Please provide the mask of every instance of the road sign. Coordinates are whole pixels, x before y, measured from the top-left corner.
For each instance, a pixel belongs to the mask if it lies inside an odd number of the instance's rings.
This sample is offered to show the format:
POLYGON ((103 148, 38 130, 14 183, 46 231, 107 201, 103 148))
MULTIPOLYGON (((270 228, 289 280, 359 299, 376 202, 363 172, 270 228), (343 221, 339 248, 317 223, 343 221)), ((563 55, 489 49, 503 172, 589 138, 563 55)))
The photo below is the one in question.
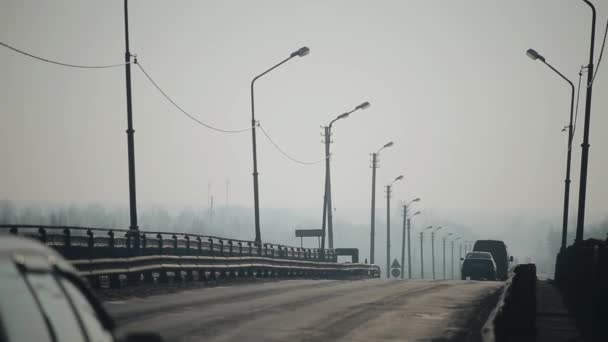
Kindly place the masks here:
POLYGON ((399 269, 401 268, 401 266, 397 259, 394 259, 393 263, 391 264, 391 268, 394 269, 396 268, 399 269))
POLYGON ((320 229, 296 229, 295 232, 295 236, 298 237, 321 237, 322 235, 322 230, 320 229))
POLYGON ((392 268, 391 273, 391 275, 395 278, 399 278, 401 274, 401 272, 399 268, 392 268))

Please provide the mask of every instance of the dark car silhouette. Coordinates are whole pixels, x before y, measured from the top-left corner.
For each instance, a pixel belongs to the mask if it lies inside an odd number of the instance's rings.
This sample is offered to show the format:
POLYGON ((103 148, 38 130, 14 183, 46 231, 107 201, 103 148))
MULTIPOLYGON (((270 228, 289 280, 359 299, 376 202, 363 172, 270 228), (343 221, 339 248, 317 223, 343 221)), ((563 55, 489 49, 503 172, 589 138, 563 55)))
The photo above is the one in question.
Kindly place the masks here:
POLYGON ((462 280, 466 280, 468 278, 472 280, 496 280, 496 265, 491 254, 488 252, 469 252, 463 260, 462 268, 461 272, 462 280))

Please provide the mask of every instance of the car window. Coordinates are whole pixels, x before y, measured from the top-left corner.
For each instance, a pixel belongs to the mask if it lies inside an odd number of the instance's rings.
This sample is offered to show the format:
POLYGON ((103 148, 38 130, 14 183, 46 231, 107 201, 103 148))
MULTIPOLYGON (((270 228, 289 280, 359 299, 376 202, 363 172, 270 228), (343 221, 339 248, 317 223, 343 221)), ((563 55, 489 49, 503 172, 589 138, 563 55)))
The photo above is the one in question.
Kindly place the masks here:
POLYGON ((75 313, 70 306, 69 300, 56 281, 53 275, 48 273, 27 273, 27 278, 40 302, 43 309, 50 321, 57 336, 57 341, 71 341, 75 342, 82 341, 86 341, 75 313))
POLYGON ((41 342, 52 341, 51 335, 47 325, 36 301, 29 290, 27 285, 13 263, 0 263, 0 315, 2 322, 4 332, 9 341, 37 341, 41 342))
POLYGON ((91 342, 100 342, 113 341, 112 335, 103 327, 95 310, 82 292, 70 281, 66 279, 60 279, 61 284, 69 296, 71 297, 75 307, 84 324, 88 337, 91 342))

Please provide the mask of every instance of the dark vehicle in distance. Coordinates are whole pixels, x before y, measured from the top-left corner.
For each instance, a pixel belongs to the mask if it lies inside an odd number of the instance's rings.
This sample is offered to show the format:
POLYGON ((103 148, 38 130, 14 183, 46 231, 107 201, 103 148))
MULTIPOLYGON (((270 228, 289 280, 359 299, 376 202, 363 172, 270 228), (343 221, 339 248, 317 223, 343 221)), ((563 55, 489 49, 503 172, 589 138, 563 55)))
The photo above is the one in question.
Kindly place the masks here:
POLYGON ((496 272, 496 265, 490 253, 482 252, 469 252, 464 259, 461 270, 462 280, 466 280, 468 278, 472 280, 496 280, 497 273, 496 272))
POLYGON ((142 341, 159 342, 163 339, 155 333, 132 333, 121 337, 117 337, 114 323, 73 267, 56 252, 34 240, 5 236, 0 236, 0 310, 0 341, 35 341, 39 342, 54 341, 137 342, 142 341))
POLYGON ((509 268, 509 259, 505 243, 499 240, 477 240, 474 245, 473 250, 475 252, 487 252, 491 253, 493 258, 496 265, 496 272, 498 280, 507 280, 508 276, 509 268))

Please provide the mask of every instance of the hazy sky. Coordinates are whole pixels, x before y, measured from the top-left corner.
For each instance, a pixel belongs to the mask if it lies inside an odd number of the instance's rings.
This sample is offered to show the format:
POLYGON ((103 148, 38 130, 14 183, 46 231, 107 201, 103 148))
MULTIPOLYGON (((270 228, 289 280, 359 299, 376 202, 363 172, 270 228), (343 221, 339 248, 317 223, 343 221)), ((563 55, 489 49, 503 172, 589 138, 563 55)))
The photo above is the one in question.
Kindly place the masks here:
MULTIPOLYGON (((321 126, 362 102, 370 100, 372 107, 335 124, 332 149, 333 202, 336 209, 370 208, 370 154, 392 139, 396 145, 381 154, 378 175, 378 207, 384 206, 383 185, 401 173, 406 179, 394 186, 395 203, 418 196, 424 198, 421 207, 468 211, 537 213, 561 218, 567 135, 559 131, 568 121, 570 94, 568 86, 548 68, 526 57, 525 50, 534 47, 576 84, 579 67, 588 61, 590 11, 582 1, 567 0, 503 1, 134 1, 130 2, 131 49, 154 79, 182 106, 205 122, 227 129, 247 128, 250 122, 250 80, 303 45, 311 48, 310 56, 296 58, 259 81, 256 90, 256 114, 276 142, 298 159, 308 161, 322 159, 321 126)), ((70 69, 37 61, 0 48, 0 156, 2 163, 0 198, 61 203, 128 205, 125 84, 124 68, 93 70, 70 69)), ((251 133, 221 134, 195 125, 164 100, 137 68, 133 68, 133 93, 138 205, 206 206, 210 181, 218 204, 225 202, 225 181, 230 180, 229 204, 252 206, 251 133)), ((44 1, 0 0, 0 41, 51 59, 80 64, 112 64, 124 61, 123 1, 44 1)), ((303 166, 286 159, 259 133, 258 146, 261 207, 278 208, 322 208, 323 164, 303 166)), ((587 204, 590 215, 603 215, 608 201, 608 82, 608 56, 600 68, 594 88, 587 204)), ((573 155, 571 215, 576 216, 584 104, 583 93, 573 155)), ((598 13, 596 61, 608 12, 608 0, 595 0, 598 13)))

